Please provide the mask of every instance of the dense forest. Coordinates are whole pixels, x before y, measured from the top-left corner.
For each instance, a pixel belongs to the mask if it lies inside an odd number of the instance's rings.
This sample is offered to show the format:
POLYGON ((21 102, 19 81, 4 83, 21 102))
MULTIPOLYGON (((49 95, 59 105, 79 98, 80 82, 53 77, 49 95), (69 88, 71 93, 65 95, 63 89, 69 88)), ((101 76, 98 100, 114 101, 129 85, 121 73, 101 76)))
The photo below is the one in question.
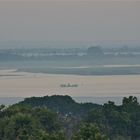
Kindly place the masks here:
POLYGON ((137 98, 132 96, 128 97, 124 97, 121 105, 115 105, 115 102, 109 101, 103 105, 99 105, 90 103, 77 103, 69 96, 61 96, 55 95, 53 96, 37 97, 27 98, 23 101, 19 103, 12 105, 8 107, 3 105, 0 106, 0 140, 140 140, 140 106, 137 100, 137 98))

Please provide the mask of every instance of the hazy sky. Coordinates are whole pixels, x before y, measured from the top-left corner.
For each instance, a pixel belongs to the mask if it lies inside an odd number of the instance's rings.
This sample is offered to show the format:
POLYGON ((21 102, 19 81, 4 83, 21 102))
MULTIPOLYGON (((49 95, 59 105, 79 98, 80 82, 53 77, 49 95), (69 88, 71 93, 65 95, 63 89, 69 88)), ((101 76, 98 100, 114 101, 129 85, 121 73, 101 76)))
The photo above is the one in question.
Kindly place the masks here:
POLYGON ((78 0, 74 1, 67 0, 63 1, 59 0, 48 1, 44 1, 30 0, 30 2, 26 0, 18 0, 18 2, 13 0, 0 0, 0 41, 15 40, 48 41, 93 41, 135 41, 140 42, 140 1, 130 0, 114 1, 116 0, 109 1, 105 0, 93 1, 82 1, 78 0))

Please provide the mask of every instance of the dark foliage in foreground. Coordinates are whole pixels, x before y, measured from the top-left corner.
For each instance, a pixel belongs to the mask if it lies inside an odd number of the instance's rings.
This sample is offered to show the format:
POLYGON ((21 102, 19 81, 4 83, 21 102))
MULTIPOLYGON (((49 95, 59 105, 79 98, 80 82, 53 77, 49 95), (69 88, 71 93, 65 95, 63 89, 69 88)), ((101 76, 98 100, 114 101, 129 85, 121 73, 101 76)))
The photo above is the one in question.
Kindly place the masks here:
POLYGON ((122 105, 118 106, 115 105, 114 102, 109 101, 109 102, 103 105, 87 104, 80 104, 75 102, 71 97, 67 96, 48 96, 44 97, 38 97, 40 98, 35 97, 29 98, 24 101, 19 103, 20 104, 13 105, 7 108, 1 104, 0 109, 0 140, 140 140, 140 106, 138 102, 136 97, 131 96, 127 98, 123 98, 122 105))

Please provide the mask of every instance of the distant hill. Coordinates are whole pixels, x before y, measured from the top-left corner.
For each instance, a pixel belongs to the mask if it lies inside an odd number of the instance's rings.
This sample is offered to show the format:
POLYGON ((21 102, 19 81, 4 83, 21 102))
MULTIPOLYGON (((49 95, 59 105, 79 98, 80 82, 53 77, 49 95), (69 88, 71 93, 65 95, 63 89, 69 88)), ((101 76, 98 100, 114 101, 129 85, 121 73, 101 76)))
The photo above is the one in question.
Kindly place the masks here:
POLYGON ((90 110, 94 108, 97 108, 101 106, 96 104, 90 103, 76 103, 70 96, 54 95, 52 96, 36 97, 27 98, 23 101, 18 104, 27 105, 29 105, 33 107, 40 107, 45 106, 54 111, 62 114, 71 114, 80 116, 85 114, 90 110))
POLYGON ((91 47, 89 47, 87 51, 87 55, 92 56, 98 56, 99 57, 104 55, 104 53, 101 47, 99 46, 94 46, 96 47, 93 46, 91 47))

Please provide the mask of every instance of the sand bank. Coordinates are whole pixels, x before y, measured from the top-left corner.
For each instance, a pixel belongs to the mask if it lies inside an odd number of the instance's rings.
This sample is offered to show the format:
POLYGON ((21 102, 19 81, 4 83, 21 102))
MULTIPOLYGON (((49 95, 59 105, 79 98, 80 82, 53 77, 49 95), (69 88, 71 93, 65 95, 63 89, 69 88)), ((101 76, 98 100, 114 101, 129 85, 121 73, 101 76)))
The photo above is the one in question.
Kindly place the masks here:
POLYGON ((140 75, 123 75, 103 76, 87 76, 67 75, 47 74, 41 74, 17 72, 16 70, 2 70, 1 72, 0 70, 0 75, 5 75, 0 77, 0 97, 21 97, 38 96, 42 96, 56 94, 65 94, 73 96, 123 96, 133 94, 139 95, 140 91, 140 75), (61 87, 62 84, 79 85, 76 87, 61 87))

